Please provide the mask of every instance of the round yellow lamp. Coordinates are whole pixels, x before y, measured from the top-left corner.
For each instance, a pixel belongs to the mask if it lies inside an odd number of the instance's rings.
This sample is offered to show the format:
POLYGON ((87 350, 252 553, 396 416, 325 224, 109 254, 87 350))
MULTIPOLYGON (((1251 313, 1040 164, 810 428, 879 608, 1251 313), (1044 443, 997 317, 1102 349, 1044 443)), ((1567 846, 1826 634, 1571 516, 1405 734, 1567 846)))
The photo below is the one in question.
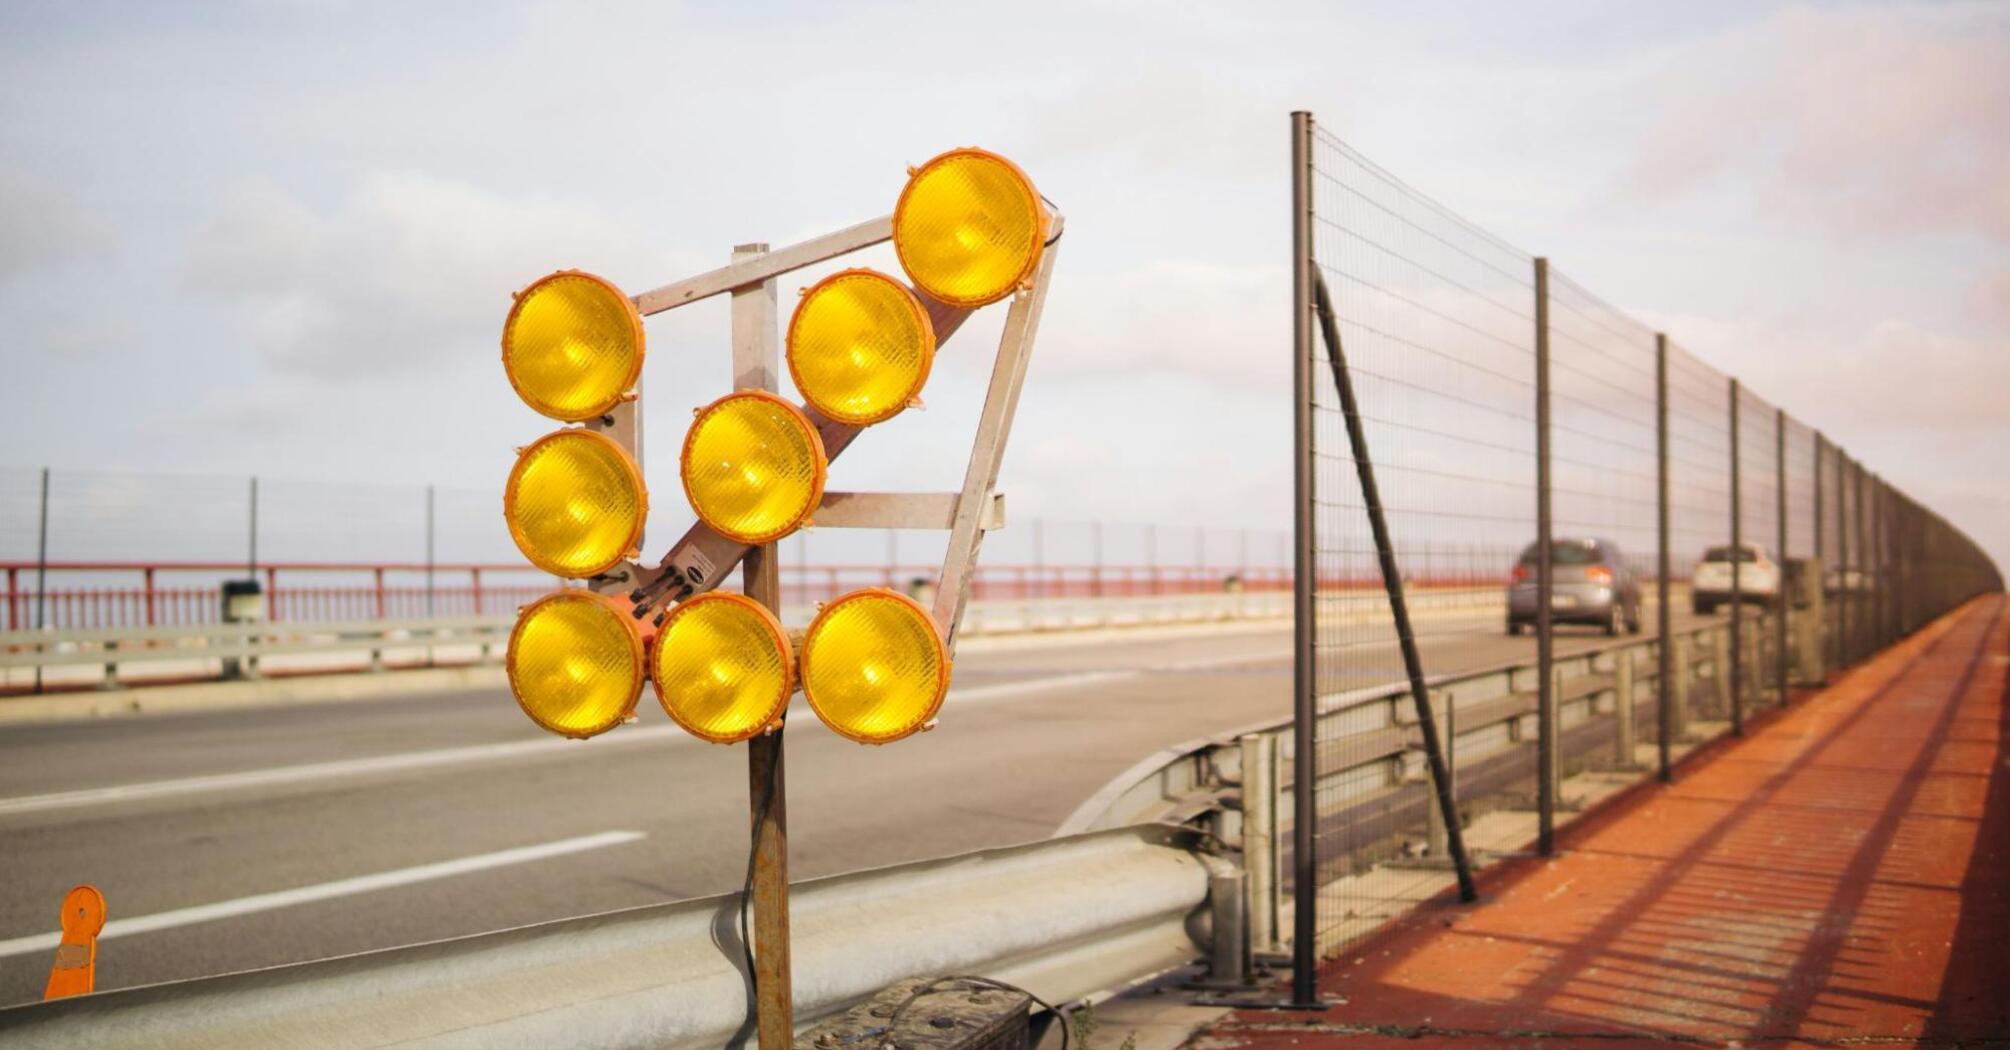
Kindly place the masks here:
POLYGON ((562 577, 585 578, 603 572, 636 552, 647 511, 647 494, 634 461, 620 445, 600 433, 567 428, 546 435, 522 450, 509 476, 504 493, 504 515, 513 539, 527 558, 540 569, 562 577))
POLYGON ((801 651, 801 676, 804 695, 819 718, 840 735, 862 743, 879 744, 895 741, 923 729, 939 710, 949 685, 951 668, 944 640, 931 615, 915 601, 891 590, 872 588, 849 593, 825 605, 804 634, 801 651))
POLYGON ((788 325, 785 356, 794 382, 810 405, 826 418, 860 427, 881 422, 899 413, 917 398, 929 375, 936 344, 934 329, 921 302, 905 285, 882 273, 867 269, 850 269, 828 276, 805 291, 788 325))
POLYGON ((949 151, 914 169, 896 204, 893 220, 893 243, 903 269, 924 293, 944 303, 968 308, 985 305, 1009 296, 1032 273, 1044 246, 1046 223, 1042 203, 1029 178, 1016 165, 996 154, 973 147, 949 151))
POLYGON ((538 725, 555 734, 579 739, 598 735, 631 717, 644 680, 644 645, 635 620, 613 600, 586 590, 567 588, 541 598, 522 609, 509 639, 506 664, 511 689, 521 708, 538 725))
POLYGON ((596 276, 577 271, 562 271, 537 280, 517 296, 503 328, 502 356, 505 372, 518 395, 538 413, 564 421, 582 421, 607 413, 635 384, 641 370, 645 347, 642 322, 635 305, 612 284, 596 276))
POLYGON ((806 523, 820 503, 828 467, 824 447, 815 426, 801 410, 771 393, 749 390, 727 395, 700 410, 686 437, 680 459, 680 473, 689 502, 699 519, 722 536, 747 544, 763 544, 787 535, 806 523))
POLYGON ((732 743, 756 736, 779 720, 794 690, 794 655, 779 620, 763 606, 744 595, 714 591, 684 601, 672 609, 655 637, 650 661, 651 675, 659 701, 672 719, 693 735, 717 743, 732 743))

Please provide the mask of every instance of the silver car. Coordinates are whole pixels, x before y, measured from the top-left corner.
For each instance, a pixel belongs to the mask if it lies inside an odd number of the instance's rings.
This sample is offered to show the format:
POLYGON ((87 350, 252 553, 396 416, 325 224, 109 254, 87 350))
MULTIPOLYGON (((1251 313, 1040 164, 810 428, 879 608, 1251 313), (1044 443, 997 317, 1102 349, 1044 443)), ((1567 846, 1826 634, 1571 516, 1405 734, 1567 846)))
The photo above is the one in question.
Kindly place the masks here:
MULTIPOLYGON (((1641 582, 1611 541, 1598 539, 1560 539, 1552 541, 1552 573, 1551 618, 1554 624, 1586 624, 1603 627, 1608 635, 1641 631, 1641 582)), ((1540 548, 1532 543, 1521 555, 1513 572, 1508 590, 1506 632, 1513 636, 1536 623, 1538 608, 1537 562, 1540 548)))

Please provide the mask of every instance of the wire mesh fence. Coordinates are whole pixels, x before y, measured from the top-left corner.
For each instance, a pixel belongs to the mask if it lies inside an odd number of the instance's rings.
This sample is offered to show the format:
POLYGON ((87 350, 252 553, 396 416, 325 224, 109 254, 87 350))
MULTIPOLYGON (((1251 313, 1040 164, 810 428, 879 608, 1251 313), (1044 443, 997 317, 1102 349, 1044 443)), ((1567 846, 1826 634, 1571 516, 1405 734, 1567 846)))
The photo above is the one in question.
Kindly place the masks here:
POLYGON ((1288 862, 1300 956, 1333 953, 1411 903, 1443 890, 1461 838, 1474 850, 1550 849, 1556 815, 1580 793, 1667 771, 1678 754, 1860 657, 1972 596, 2003 587, 1997 568, 1967 537, 1868 473, 1805 424, 1565 275, 1418 192, 1300 114, 1293 120, 1299 460, 1296 562, 1300 637, 1288 862), (1455 587, 1423 587, 1415 546, 1473 552, 1455 587), (1404 659, 1408 638, 1421 668, 1404 659), (1350 421, 1343 389, 1357 398, 1350 421))
MULTIPOLYGON (((1419 194, 1333 137, 1318 133, 1309 145, 1311 259, 1330 294, 1339 342, 1359 398, 1365 450, 1352 446, 1333 380, 1333 348, 1313 343, 1311 405, 1314 715, 1318 720, 1316 825, 1313 830, 1319 940, 1338 944, 1366 930, 1440 878, 1430 870, 1406 867, 1432 840, 1433 802, 1416 751, 1403 742, 1415 716, 1406 706, 1362 692, 1406 674, 1395 626, 1384 594, 1360 471, 1364 456, 1371 463, 1412 609, 1410 632, 1425 665, 1438 670, 1476 633, 1499 634, 1525 621, 1528 610, 1511 601, 1507 588, 1526 591, 1524 551, 1535 537, 1531 258, 1419 194), (1473 551, 1456 587, 1418 587, 1417 545, 1473 551)), ((1469 792, 1473 798, 1530 793, 1532 770, 1512 764, 1462 766, 1462 775, 1494 790, 1469 792)), ((1505 722, 1448 732, 1453 752, 1494 753, 1516 729, 1505 722)))

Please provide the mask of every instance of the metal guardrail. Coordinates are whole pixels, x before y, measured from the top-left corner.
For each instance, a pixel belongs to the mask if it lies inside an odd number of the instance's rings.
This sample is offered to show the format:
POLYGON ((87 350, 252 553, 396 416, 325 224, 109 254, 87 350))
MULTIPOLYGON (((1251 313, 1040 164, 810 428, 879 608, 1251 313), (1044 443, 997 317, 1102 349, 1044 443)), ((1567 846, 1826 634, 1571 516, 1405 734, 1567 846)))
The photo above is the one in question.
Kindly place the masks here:
MULTIPOLYGON (((1113 779, 1075 811, 1055 832, 1064 836, 1145 822, 1185 822, 1206 818, 1220 840, 1243 845, 1250 943, 1259 951, 1272 949, 1281 933, 1283 845, 1289 841, 1292 786, 1292 720, 1285 718, 1166 748, 1113 779)), ((1322 698, 1317 790, 1322 801, 1321 834, 1343 839, 1343 851, 1371 853, 1407 828, 1430 827, 1430 852, 1443 853, 1442 828, 1436 828, 1419 730, 1406 683, 1396 682, 1322 698)), ((1535 767, 1537 671, 1531 660, 1433 676, 1425 680, 1451 743, 1449 756, 1462 800, 1475 800, 1529 777, 1535 767)), ((1634 744, 1652 737, 1636 731, 1641 717, 1654 718, 1660 642, 1651 638, 1621 639, 1554 660, 1565 762, 1604 762, 1617 768, 1632 765, 1634 744)), ((1729 624, 1717 622, 1671 633, 1671 731, 1679 738, 1699 712, 1719 713, 1730 707, 1729 624)), ((1766 666, 1775 634, 1765 628, 1743 631, 1746 666, 1766 666)), ((1780 699, 1758 675, 1746 676, 1748 711, 1780 699)), ((1802 638, 1798 650, 1819 652, 1819 639, 1802 638)), ((1801 632, 1819 632, 1820 623, 1802 616, 1801 632)), ((1818 677, 1820 668, 1802 665, 1802 680, 1818 677)))
MULTIPOLYGON (((507 616, 390 620, 248 622, 167 626, 0 632, 0 675, 10 670, 103 667, 102 689, 120 685, 120 667, 136 664, 199 663, 206 674, 210 663, 235 660, 244 676, 255 677, 264 658, 369 654, 369 670, 384 670, 387 653, 460 648, 477 662, 488 663, 505 643, 514 620, 507 616)), ((965 636, 1282 619, 1290 615, 1289 595, 1271 591, 1156 596, 976 601, 965 610, 965 636)), ((1480 613, 1500 607, 1498 588, 1449 588, 1419 592, 1418 607, 1447 614, 1480 613)), ((1373 591, 1335 597, 1344 605, 1358 605, 1362 616, 1380 615, 1382 598, 1373 591)), ((813 609, 791 609, 792 622, 807 622, 813 609)))
MULTIPOLYGON (((745 986, 736 931, 737 893, 371 953, 0 1009, 0 1042, 13 1050, 52 1048, 381 1047, 698 1048, 724 1045, 745 1020, 745 986)), ((803 882, 792 896, 794 990, 799 1024, 830 1015, 907 976, 977 972, 1020 985, 1053 1002, 1072 1001, 1185 964, 1199 953, 1189 925, 1208 900, 1211 875, 1227 865, 1202 852, 1203 836, 1183 828, 1142 825, 803 882)))

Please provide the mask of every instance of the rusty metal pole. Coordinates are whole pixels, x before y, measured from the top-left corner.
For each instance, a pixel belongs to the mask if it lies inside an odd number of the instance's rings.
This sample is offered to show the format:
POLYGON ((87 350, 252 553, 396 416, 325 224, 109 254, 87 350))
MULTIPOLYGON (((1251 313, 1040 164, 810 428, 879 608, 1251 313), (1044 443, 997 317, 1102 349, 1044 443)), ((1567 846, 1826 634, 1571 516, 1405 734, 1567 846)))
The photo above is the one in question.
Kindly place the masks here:
MULTIPOLYGON (((794 1041, 790 943, 787 817, 783 733, 778 729, 749 740, 748 763, 753 847, 752 922, 758 1043, 761 1050, 790 1050, 794 1041)), ((731 317, 735 390, 776 391, 778 367, 777 330, 777 280, 771 278, 731 292, 731 317)), ((742 564, 743 592, 779 616, 781 611, 777 544, 769 543, 749 549, 742 564)), ((741 264, 768 252, 766 243, 736 246, 731 262, 741 264)))

